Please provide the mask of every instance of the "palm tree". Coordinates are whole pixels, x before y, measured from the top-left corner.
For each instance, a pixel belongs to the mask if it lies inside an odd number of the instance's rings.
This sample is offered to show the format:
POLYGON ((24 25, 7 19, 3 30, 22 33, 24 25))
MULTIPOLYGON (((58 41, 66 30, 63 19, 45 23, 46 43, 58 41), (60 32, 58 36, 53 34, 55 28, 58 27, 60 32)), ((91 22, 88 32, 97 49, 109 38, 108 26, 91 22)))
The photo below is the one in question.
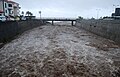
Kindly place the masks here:
POLYGON ((34 16, 32 15, 34 14, 29 11, 27 11, 26 14, 28 16, 34 16))
POLYGON ((33 13, 32 13, 29 11, 26 12, 27 18, 28 19, 32 19, 33 13))
POLYGON ((29 12, 30 16, 33 16, 33 13, 29 12))
POLYGON ((23 11, 21 13, 24 17, 24 11, 23 11))
POLYGON ((26 13, 27 16, 30 16, 30 12, 28 10, 26 13))
POLYGON ((41 20, 41 11, 39 11, 40 17, 41 20))

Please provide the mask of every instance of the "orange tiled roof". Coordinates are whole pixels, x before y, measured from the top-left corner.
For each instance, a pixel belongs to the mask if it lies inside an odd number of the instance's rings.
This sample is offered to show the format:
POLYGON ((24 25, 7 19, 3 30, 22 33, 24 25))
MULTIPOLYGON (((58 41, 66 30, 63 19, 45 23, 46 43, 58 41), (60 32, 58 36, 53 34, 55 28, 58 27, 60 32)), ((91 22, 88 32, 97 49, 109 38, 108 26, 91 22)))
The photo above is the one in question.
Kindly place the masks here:
POLYGON ((15 2, 10 0, 3 0, 9 3, 17 4, 19 4, 15 2))

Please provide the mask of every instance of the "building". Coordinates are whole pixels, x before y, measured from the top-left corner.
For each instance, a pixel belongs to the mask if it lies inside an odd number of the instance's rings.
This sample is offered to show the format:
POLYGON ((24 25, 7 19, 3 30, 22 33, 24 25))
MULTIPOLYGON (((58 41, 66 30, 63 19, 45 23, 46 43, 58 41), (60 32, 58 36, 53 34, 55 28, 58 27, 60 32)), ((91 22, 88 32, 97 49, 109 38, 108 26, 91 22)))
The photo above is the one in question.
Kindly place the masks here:
POLYGON ((13 1, 9 0, 0 0, 0 16, 4 16, 9 20, 11 18, 16 18, 14 17, 19 16, 19 11, 20 13, 19 8, 20 10, 19 4, 13 1))
POLYGON ((115 12, 115 16, 120 16, 120 8, 116 8, 115 12))
POLYGON ((115 11, 115 13, 112 13, 112 17, 120 17, 120 8, 116 8, 115 11))
POLYGON ((2 0, 0 0, 0 16, 3 16, 3 4, 2 0))
POLYGON ((116 8, 115 11, 115 13, 112 13, 111 17, 112 16, 111 18, 116 19, 120 19, 120 8, 116 8))

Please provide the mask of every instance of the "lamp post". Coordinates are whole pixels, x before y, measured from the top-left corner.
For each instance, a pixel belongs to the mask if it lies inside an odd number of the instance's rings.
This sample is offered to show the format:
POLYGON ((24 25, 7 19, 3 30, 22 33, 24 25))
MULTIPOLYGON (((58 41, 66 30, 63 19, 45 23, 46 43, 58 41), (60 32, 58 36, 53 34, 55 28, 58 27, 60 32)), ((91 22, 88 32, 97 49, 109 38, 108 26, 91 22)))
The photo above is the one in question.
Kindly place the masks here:
POLYGON ((99 17, 99 13, 100 9, 96 9, 97 11, 97 20, 99 17))
POLYGON ((41 11, 39 11, 40 17, 41 20, 41 11))

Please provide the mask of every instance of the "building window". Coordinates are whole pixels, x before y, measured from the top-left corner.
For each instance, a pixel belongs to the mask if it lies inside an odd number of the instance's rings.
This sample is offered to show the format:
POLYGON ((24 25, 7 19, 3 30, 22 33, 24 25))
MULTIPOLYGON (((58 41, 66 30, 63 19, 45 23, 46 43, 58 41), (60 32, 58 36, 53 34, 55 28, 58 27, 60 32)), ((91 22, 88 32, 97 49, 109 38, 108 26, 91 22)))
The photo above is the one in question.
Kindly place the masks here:
POLYGON ((5 8, 7 8, 7 4, 5 2, 5 8))
POLYGON ((8 7, 12 7, 12 4, 8 4, 8 7))
POLYGON ((7 9, 6 12, 7 14, 7 9))

